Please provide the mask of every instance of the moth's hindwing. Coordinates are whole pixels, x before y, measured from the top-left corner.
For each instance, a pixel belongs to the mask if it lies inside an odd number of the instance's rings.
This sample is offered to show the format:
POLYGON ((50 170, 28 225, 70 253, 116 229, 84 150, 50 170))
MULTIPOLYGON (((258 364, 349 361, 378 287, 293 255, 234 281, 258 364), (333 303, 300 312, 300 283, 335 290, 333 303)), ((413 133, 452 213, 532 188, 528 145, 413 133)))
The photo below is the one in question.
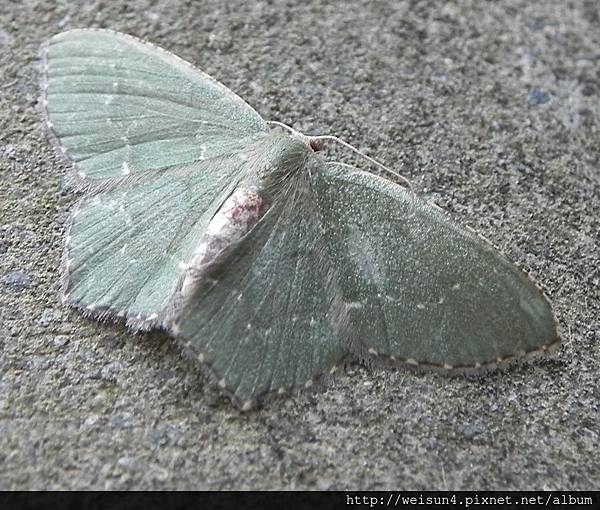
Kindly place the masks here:
POLYGON ((214 213, 237 184, 240 161, 236 156, 172 168, 154 173, 150 176, 140 175, 121 179, 84 197, 72 213, 64 257, 64 297, 67 302, 95 316, 117 316, 127 318, 131 326, 147 328, 157 324, 181 280, 186 262, 214 213))
POLYGON ((350 171, 347 167, 328 165, 319 172, 317 197, 329 245, 330 258, 349 313, 352 350, 361 357, 390 359, 415 365, 451 368, 478 367, 547 349, 558 341, 555 319, 545 296, 526 275, 491 246, 476 235, 452 222, 442 211, 428 205, 392 182, 361 171, 350 171))
POLYGON ((105 30, 84 29, 65 32, 52 37, 42 49, 42 104, 52 141, 74 162, 77 172, 72 175, 77 183, 83 179, 94 181, 130 173, 140 173, 175 165, 186 164, 233 152, 246 144, 248 140, 267 131, 266 123, 251 107, 231 91, 210 77, 167 51, 127 35, 105 30))

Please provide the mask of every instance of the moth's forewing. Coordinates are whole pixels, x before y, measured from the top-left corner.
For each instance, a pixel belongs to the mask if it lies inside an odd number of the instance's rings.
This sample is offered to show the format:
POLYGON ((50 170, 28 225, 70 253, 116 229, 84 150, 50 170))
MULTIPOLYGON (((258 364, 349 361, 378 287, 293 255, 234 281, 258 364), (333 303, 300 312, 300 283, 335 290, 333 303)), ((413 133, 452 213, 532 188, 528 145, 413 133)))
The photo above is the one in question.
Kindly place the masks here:
POLYGON ((286 392, 311 386, 341 360, 346 352, 343 341, 334 334, 331 318, 336 305, 330 298, 335 280, 325 252, 320 225, 314 201, 303 174, 289 179, 266 215, 235 248, 224 263, 217 267, 201 285, 174 322, 173 328, 200 360, 209 364, 221 386, 242 408, 249 408, 266 393, 286 392))
POLYGON ((84 197, 72 213, 65 251, 64 266, 64 294, 67 302, 95 316, 105 315, 126 317, 133 326, 146 328, 159 323, 166 307, 180 282, 183 266, 214 213, 238 183, 241 162, 238 156, 172 168, 154 173, 150 176, 130 176, 84 197))
POLYGON ((246 145, 248 139, 267 131, 266 123, 251 107, 231 91, 209 76, 168 52, 131 36, 110 31, 85 29, 69 31, 53 36, 43 48, 41 101, 53 142, 73 161, 78 172, 74 177, 94 181, 116 176, 150 171, 173 165, 186 164, 233 152, 246 145))
POLYGON ((347 308, 352 331, 352 350, 362 356, 379 355, 414 364, 454 367, 475 367, 545 349, 558 341, 555 319, 546 298, 530 279, 489 244, 472 232, 461 228, 439 209, 431 207, 396 184, 364 172, 350 170, 346 167, 332 165, 323 168, 317 180, 317 197, 329 244, 329 252, 347 308))

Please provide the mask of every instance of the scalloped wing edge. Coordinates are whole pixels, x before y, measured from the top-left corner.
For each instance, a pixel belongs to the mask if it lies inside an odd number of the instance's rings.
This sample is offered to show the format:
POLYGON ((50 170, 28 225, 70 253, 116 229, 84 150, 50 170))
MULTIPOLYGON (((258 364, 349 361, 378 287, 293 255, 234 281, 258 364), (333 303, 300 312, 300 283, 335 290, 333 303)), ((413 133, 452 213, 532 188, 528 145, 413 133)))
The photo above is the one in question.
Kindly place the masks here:
POLYGON ((227 384, 227 380, 219 376, 204 353, 193 345, 191 341, 187 341, 170 331, 169 332, 181 347, 186 355, 200 364, 206 371, 211 385, 216 388, 242 412, 254 411, 270 402, 309 393, 316 393, 325 391, 335 374, 352 361, 352 355, 348 352, 341 356, 339 360, 327 367, 320 373, 313 376, 303 383, 286 387, 281 387, 276 390, 267 390, 256 394, 253 398, 244 400, 238 397, 232 388, 227 384))

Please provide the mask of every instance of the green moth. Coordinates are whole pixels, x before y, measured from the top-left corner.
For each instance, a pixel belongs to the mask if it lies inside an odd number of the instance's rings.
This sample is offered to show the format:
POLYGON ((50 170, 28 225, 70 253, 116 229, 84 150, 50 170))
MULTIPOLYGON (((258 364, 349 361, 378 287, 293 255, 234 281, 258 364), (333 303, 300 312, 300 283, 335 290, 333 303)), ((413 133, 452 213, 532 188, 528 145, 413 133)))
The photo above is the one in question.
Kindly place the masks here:
POLYGON ((549 303, 533 282, 482 238, 452 222, 446 214, 390 180, 338 163, 326 163, 318 152, 320 139, 273 129, 249 105, 219 82, 168 52, 130 36, 106 30, 74 30, 54 36, 43 46, 42 105, 51 141, 73 162, 68 182, 85 191, 69 220, 63 264, 63 301, 96 318, 122 318, 134 331, 162 327, 181 341, 194 356, 209 367, 219 386, 242 410, 250 409, 266 395, 292 392, 318 384, 349 357, 376 362, 453 371, 492 367, 499 363, 549 350, 558 344, 557 328, 549 303))

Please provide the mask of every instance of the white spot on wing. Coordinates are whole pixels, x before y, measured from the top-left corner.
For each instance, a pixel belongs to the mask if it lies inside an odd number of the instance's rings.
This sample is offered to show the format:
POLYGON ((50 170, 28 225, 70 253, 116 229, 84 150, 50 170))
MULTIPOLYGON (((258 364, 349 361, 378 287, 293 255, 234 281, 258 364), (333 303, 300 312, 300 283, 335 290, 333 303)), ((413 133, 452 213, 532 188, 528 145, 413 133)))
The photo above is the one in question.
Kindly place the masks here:
POLYGON ((130 170, 128 165, 126 161, 124 161, 122 165, 122 173, 125 175, 130 174, 130 170))

